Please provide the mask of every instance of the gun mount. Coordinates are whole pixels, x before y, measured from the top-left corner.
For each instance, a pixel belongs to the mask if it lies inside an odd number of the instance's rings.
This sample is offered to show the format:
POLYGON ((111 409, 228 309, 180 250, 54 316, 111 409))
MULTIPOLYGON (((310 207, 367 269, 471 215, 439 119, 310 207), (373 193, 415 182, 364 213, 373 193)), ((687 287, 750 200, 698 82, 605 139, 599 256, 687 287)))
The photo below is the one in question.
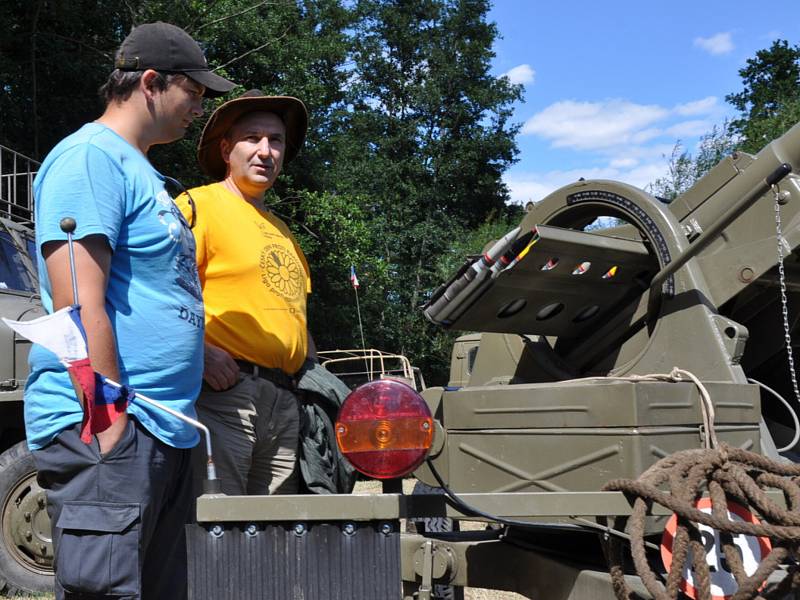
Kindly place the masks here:
MULTIPOLYGON (((629 500, 620 492, 600 491, 610 479, 637 479, 659 460, 678 452, 722 443, 754 452, 780 464, 776 443, 790 458, 797 442, 784 408, 750 379, 754 379, 783 395, 798 411, 791 351, 796 334, 800 285, 796 250, 800 244, 800 179, 789 165, 800 165, 800 124, 755 155, 737 154, 723 160, 690 190, 668 204, 630 185, 609 181, 579 181, 554 192, 533 207, 514 230, 465 265, 430 297, 425 316, 446 328, 478 332, 456 342, 450 387, 427 388, 422 394, 435 419, 435 436, 427 461, 413 473, 424 484, 445 489, 447 495, 241 497, 203 496, 198 501, 198 525, 189 532, 193 597, 292 597, 276 591, 281 584, 302 598, 399 598, 399 578, 403 578, 405 598, 438 598, 434 583, 513 590, 529 598, 580 600, 616 597, 602 548, 607 536, 625 537, 624 524, 613 528, 599 524, 606 516, 623 520, 633 513, 629 500), (315 565, 292 575, 278 576, 275 571, 231 593, 230 579, 208 565, 230 565, 249 545, 270 561, 315 565), (501 525, 482 532, 439 534, 399 534, 400 518, 479 519, 501 525), (290 556, 279 556, 275 548, 286 548, 290 556)), ((642 535, 657 549, 669 510, 652 504, 642 535)), ((652 597, 629 564, 626 583, 644 598, 652 597)), ((777 505, 786 503, 782 493, 766 492, 777 505)))

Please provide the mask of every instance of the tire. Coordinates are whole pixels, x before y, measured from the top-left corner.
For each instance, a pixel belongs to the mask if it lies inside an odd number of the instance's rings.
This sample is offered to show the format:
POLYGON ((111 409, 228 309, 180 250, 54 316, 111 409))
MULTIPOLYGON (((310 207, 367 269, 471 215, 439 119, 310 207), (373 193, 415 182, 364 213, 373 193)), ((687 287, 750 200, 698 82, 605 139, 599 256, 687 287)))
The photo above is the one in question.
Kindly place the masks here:
POLYGON ((0 454, 0 592, 10 596, 27 593, 53 592, 53 550, 50 523, 46 508, 45 494, 36 481, 36 469, 34 461, 24 440, 0 454))
MULTIPOLYGON (((446 517, 428 517, 423 519, 414 521, 412 525, 416 532, 422 535, 429 533, 437 533, 458 531, 458 522, 446 517)), ((464 590, 462 586, 458 586, 434 584, 432 592, 432 598, 439 600, 464 600, 464 590)), ((429 486, 421 481, 417 481, 413 489, 412 494, 444 494, 443 489, 429 486)))

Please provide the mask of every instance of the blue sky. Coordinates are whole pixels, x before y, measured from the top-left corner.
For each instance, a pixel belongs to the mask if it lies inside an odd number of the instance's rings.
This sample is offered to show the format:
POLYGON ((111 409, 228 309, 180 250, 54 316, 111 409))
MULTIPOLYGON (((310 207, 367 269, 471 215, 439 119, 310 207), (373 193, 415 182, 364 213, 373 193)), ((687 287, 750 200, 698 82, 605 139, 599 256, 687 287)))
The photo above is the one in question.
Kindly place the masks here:
POLYGON ((524 124, 518 139, 520 160, 504 175, 514 202, 538 201, 551 191, 580 177, 614 179, 643 187, 667 171, 667 158, 678 139, 692 153, 701 135, 736 113, 725 101, 725 95, 742 90, 738 71, 757 50, 769 47, 774 39, 787 39, 791 45, 800 43, 800 0, 771 0, 761 3, 739 0, 604 1, 574 0, 567 2, 532 0, 496 0, 488 18, 497 24, 502 39, 496 40, 493 72, 525 85, 524 101, 515 106, 515 121, 524 124))

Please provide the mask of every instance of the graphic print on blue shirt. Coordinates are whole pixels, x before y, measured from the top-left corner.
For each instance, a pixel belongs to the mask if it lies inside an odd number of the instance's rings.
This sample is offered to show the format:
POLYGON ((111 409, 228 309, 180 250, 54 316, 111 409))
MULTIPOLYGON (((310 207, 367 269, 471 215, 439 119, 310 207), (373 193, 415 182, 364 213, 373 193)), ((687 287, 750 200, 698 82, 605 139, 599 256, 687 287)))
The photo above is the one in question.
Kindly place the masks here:
MULTIPOLYGON (((90 235, 104 235, 112 251, 110 271, 106 294, 106 309, 115 335, 122 382, 188 416, 195 417, 194 402, 201 384, 203 347, 203 307, 196 265, 194 238, 187 223, 164 188, 164 179, 140 152, 111 130, 92 122, 59 143, 44 160, 34 183, 41 294, 45 309, 53 311, 52 297, 41 248, 45 242, 66 240, 58 222, 69 215, 77 220, 76 241, 90 235)), ((25 413, 29 447, 36 449, 51 441, 61 430, 81 420, 81 410, 66 371, 53 354, 35 345, 30 354, 31 371, 25 393, 25 413)), ((194 446, 200 438, 195 430, 170 415, 137 400, 128 409, 150 432, 169 445, 184 448, 194 446)))
POLYGON ((159 219, 167 227, 170 237, 180 245, 181 251, 175 259, 175 268, 177 275, 175 282, 199 301, 202 302, 202 293, 201 286, 199 281, 194 250, 194 241, 189 226, 184 217, 165 189, 157 195, 156 200, 162 208, 158 212, 159 219))

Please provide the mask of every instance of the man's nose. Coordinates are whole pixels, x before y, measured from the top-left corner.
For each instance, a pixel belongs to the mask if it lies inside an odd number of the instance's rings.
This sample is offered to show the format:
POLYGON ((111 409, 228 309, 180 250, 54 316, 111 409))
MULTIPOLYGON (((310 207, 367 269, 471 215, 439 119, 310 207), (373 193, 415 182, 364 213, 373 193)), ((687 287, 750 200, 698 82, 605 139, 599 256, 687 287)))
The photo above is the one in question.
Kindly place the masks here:
POLYGON ((192 113, 197 117, 201 117, 204 113, 203 98, 196 99, 197 100, 192 108, 192 113))
POLYGON ((269 141, 267 137, 262 137, 259 141, 257 149, 258 153, 265 156, 270 154, 270 146, 269 141))

